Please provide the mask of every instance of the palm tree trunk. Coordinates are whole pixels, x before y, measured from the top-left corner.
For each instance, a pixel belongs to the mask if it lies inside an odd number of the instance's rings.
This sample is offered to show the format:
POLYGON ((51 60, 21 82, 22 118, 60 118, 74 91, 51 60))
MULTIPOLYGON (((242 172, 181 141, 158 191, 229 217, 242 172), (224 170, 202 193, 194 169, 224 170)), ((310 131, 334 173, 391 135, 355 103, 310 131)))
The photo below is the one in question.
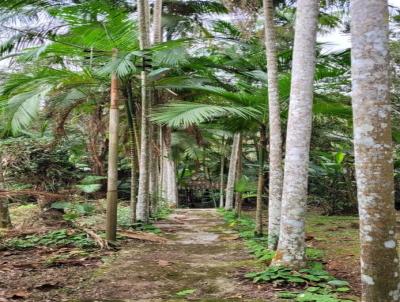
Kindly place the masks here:
MULTIPOLYGON (((160 157, 161 174, 160 193, 164 200, 166 200, 171 207, 176 207, 178 204, 178 192, 176 180, 176 170, 175 163, 172 157, 171 146, 171 130, 167 127, 160 128, 161 136, 161 143, 163 147, 159 149, 162 150, 160 157)), ((162 7, 163 3, 162 0, 156 0, 154 3, 153 24, 154 28, 154 32, 153 39, 154 43, 158 43, 162 42, 162 7)))
POLYGON ((381 301, 390 302, 399 301, 400 297, 399 257, 397 252, 395 211, 394 206, 393 153, 391 127, 391 111, 389 73, 388 34, 388 4, 386 0, 351 0, 352 66, 352 85, 355 162, 360 222, 362 299, 363 302, 370 302, 381 301))
POLYGON ((137 188, 137 156, 135 143, 136 143, 135 123, 135 119, 134 100, 133 101, 131 82, 128 82, 127 89, 127 97, 125 105, 127 112, 129 139, 131 169, 130 194, 130 203, 131 215, 130 219, 132 224, 136 223, 136 208, 137 196, 136 192, 137 188))
POLYGON ((231 153, 229 166, 228 177, 227 181, 226 192, 225 209, 228 210, 232 210, 233 208, 234 189, 236 174, 237 165, 238 157, 238 149, 240 141, 241 135, 240 133, 235 133, 234 136, 233 140, 231 153))
POLYGON ((153 25, 154 29, 153 34, 153 42, 154 44, 162 42, 162 7, 163 3, 162 0, 157 0, 154 2, 153 17, 153 25))
MULTIPOLYGON (((147 222, 149 218, 149 162, 148 149, 150 145, 149 142, 149 135, 148 131, 149 125, 148 117, 149 107, 149 95, 147 85, 147 75, 144 67, 141 76, 141 135, 140 152, 139 175, 138 195, 137 206, 137 219, 144 222, 147 222)), ((140 50, 146 49, 150 46, 149 37, 149 8, 147 0, 138 0, 137 5, 138 7, 139 23, 140 50)))
POLYGON ((220 166, 220 195, 219 208, 223 208, 224 206, 224 175, 225 157, 225 153, 224 155, 225 147, 225 141, 223 136, 222 141, 221 153, 220 166))
MULTIPOLYGON (((12 226, 11 223, 10 215, 9 214, 8 201, 7 197, 3 197, 5 198, 0 198, 0 228, 8 228, 12 226)), ((2 168, 2 161, 0 156, 0 190, 4 190, 5 188, 5 181, 2 168)))
MULTIPOLYGON (((235 181, 237 184, 240 180, 242 175, 242 137, 241 137, 239 142, 238 151, 238 156, 235 181)), ((236 192, 235 195, 235 213, 237 217, 240 217, 241 213, 242 201, 242 193, 240 192, 236 192)))
POLYGON ((276 250, 279 237, 281 212, 281 204, 283 177, 282 156, 282 140, 280 114, 278 83, 278 66, 276 50, 276 41, 275 28, 273 16, 273 0, 263 0, 265 24, 265 40, 267 60, 268 84, 269 121, 269 182, 268 235, 269 240, 268 245, 270 250, 276 250))
MULTIPOLYGON (((118 132, 119 120, 118 97, 118 80, 116 74, 114 72, 111 79, 111 97, 109 119, 109 143, 108 166, 107 191, 107 206, 106 229, 106 237, 108 241, 116 241, 117 215, 117 202, 118 194, 117 190, 118 176, 118 132)), ((117 54, 117 50, 113 49, 113 57, 115 58, 117 54)))
POLYGON ((281 226, 278 247, 274 260, 274 264, 280 264, 292 267, 300 267, 305 265, 305 216, 307 192, 309 154, 311 134, 313 91, 313 85, 315 69, 315 51, 317 24, 319 9, 319 0, 298 0, 297 5, 294 48, 293 55, 291 89, 288 123, 284 170, 284 178, 282 198, 281 221, 281 226))
POLYGON ((163 164, 162 173, 162 180, 163 178, 162 184, 163 188, 162 189, 162 193, 163 199, 167 202, 170 207, 178 207, 178 191, 176 177, 176 169, 175 162, 172 157, 171 148, 171 129, 167 127, 162 127, 162 144, 163 148, 162 157, 162 166, 163 164))
POLYGON ((258 179, 257 187, 256 208, 256 223, 255 234, 259 236, 263 235, 263 223, 262 219, 263 215, 262 210, 263 212, 263 206, 264 184, 265 180, 264 173, 265 156, 266 146, 266 132, 265 125, 261 125, 260 130, 260 137, 258 149, 259 154, 258 158, 259 162, 258 179))

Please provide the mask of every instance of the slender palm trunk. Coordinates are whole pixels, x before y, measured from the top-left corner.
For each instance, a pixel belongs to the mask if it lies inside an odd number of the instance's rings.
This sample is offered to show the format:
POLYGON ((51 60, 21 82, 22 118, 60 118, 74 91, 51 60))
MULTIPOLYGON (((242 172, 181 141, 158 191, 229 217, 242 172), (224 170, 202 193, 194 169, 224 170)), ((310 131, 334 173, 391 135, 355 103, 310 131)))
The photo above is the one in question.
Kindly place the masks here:
POLYGON ((256 208, 256 223, 255 234, 259 236, 263 235, 263 220, 262 222, 263 215, 262 210, 263 212, 263 199, 264 191, 265 173, 264 169, 266 148, 266 130, 264 125, 261 125, 260 130, 260 136, 258 150, 259 154, 258 158, 259 162, 258 179, 257 187, 256 208))
POLYGON ((227 183, 226 190, 225 209, 228 210, 232 210, 233 208, 234 189, 236 174, 238 155, 238 149, 240 141, 241 135, 240 133, 235 133, 233 140, 231 153, 229 167, 227 183))
POLYGON ((136 155, 134 142, 135 140, 134 136, 133 129, 129 129, 130 143, 130 147, 131 167, 131 171, 130 192, 130 200, 131 218, 131 222, 132 224, 136 223, 136 217, 137 189, 137 165, 136 160, 137 156, 136 155))
POLYGON ((158 43, 162 42, 162 9, 163 1, 161 0, 155 0, 154 4, 153 15, 153 25, 154 29, 153 34, 153 41, 154 43, 158 43))
POLYGON ((281 212, 281 204, 283 177, 282 156, 282 140, 280 114, 279 96, 278 87, 278 66, 276 50, 276 41, 275 28, 273 16, 273 0, 263 0, 265 24, 265 40, 267 60, 268 84, 269 121, 269 203, 268 212, 269 216, 268 221, 268 245, 270 250, 276 250, 279 237, 281 212))
POLYGON ((351 0, 352 67, 354 140, 356 174, 360 223, 362 302, 392 302, 400 300, 399 258, 397 252, 395 211, 394 206, 393 153, 391 127, 391 112, 389 78, 388 27, 388 4, 386 0, 351 0))
MULTIPOLYGON (((150 136, 151 144, 149 149, 150 153, 150 173, 149 188, 151 201, 150 210, 153 214, 156 212, 158 207, 159 193, 159 182, 160 174, 159 161, 161 152, 157 152, 160 150, 160 144, 158 132, 161 131, 159 127, 150 123, 150 136)), ((153 44, 162 42, 162 0, 157 0, 154 2, 153 15, 153 44)), ((159 103, 162 95, 153 90, 152 95, 153 104, 155 105, 159 103)))
MULTIPOLYGON (((9 213, 8 203, 8 199, 6 197, 2 198, 0 196, 0 228, 6 228, 11 227, 11 221, 9 213)), ((4 190, 5 188, 5 181, 2 168, 2 164, 1 157, 0 158, 0 190, 4 190)))
MULTIPOLYGON (((235 181, 237 184, 240 180, 242 176, 242 137, 241 137, 239 142, 238 151, 238 156, 235 181)), ((237 217, 240 217, 241 213, 242 203, 242 193, 240 192, 236 192, 235 195, 235 213, 237 217)))
MULTIPOLYGON (((150 99, 147 84, 147 74, 143 67, 141 74, 141 135, 140 152, 139 175, 137 210, 137 219, 141 221, 147 222, 149 218, 149 159, 148 150, 150 145, 149 142, 149 120, 148 122, 149 103, 150 99)), ((139 0, 137 3, 138 8, 139 20, 140 50, 146 49, 150 46, 149 37, 149 5, 147 0, 139 0)))
POLYGON ((136 208, 137 196, 136 192, 137 188, 137 165, 138 167, 137 160, 137 156, 135 142, 136 144, 135 121, 135 117, 134 102, 133 100, 131 83, 128 81, 127 90, 127 98, 125 104, 127 110, 129 139, 129 147, 131 167, 130 196, 131 222, 132 224, 136 222, 136 208))
POLYGON ((223 208, 224 206, 224 187, 225 189, 224 180, 224 175, 225 157, 225 152, 224 154, 225 148, 225 140, 223 136, 222 141, 221 153, 220 166, 220 193, 219 208, 223 208))
POLYGON ((170 207, 178 207, 178 191, 176 177, 176 169, 175 162, 172 157, 171 148, 171 129, 163 126, 162 131, 162 191, 162 195, 163 199, 167 202, 170 207))
MULTIPOLYGON (((118 176, 118 134, 119 120, 118 97, 118 80, 116 74, 113 72, 111 80, 111 97, 109 119, 109 143, 108 166, 107 191, 107 206, 106 229, 106 237, 108 241, 116 241, 117 217, 117 202, 118 194, 117 190, 118 176)), ((115 58, 117 54, 117 50, 113 49, 113 57, 115 58)))
POLYGON ((308 172, 312 117, 313 87, 315 68, 315 62, 317 21, 319 10, 319 0, 298 0, 297 5, 294 48, 293 52, 292 75, 289 111, 284 170, 284 178, 282 198, 281 223, 279 241, 274 263, 295 267, 305 266, 305 215, 307 192, 308 172))
MULTIPOLYGON (((176 207, 178 204, 178 192, 176 180, 176 168, 175 163, 172 157, 171 146, 171 130, 167 127, 163 127, 160 129, 161 135, 161 143, 163 147, 159 149, 162 150, 160 158, 160 166, 162 171, 161 178, 162 180, 160 184, 160 192, 163 199, 166 200, 171 207, 176 207)), ((156 0, 154 3, 153 24, 154 28, 154 32, 153 39, 154 43, 158 43, 162 42, 162 10, 163 0, 156 0)), ((161 96, 164 94, 160 94, 161 96)))

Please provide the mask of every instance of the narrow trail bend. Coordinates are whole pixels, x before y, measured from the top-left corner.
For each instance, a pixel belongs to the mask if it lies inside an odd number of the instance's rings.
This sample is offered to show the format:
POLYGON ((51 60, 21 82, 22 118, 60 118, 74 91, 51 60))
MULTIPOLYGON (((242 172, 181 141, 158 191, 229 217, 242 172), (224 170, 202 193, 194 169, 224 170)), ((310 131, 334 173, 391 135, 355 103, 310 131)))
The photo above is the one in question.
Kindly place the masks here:
POLYGON ((156 224, 170 241, 168 244, 139 243, 122 250, 97 271, 89 279, 80 289, 79 296, 84 297, 81 301, 232 301, 271 301, 272 294, 244 279, 243 275, 247 270, 256 269, 259 265, 246 250, 243 241, 239 239, 237 234, 230 229, 214 209, 182 209, 174 211, 168 219, 156 224), (185 290, 194 292, 183 297, 177 294, 185 290))

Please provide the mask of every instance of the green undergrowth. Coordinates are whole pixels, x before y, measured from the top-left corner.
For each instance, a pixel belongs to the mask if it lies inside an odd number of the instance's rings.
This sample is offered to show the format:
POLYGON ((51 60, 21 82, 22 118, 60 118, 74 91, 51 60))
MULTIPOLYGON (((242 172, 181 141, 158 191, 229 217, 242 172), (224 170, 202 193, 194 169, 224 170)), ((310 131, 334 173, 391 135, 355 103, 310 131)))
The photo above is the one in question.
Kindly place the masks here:
POLYGON ((76 232, 73 230, 63 229, 52 231, 45 234, 37 235, 28 235, 9 239, 4 242, 4 247, 11 249, 26 249, 33 248, 39 246, 57 247, 64 246, 72 246, 82 248, 91 248, 95 246, 95 242, 85 233, 81 232, 76 232))
POLYGON ((274 252, 269 250, 266 246, 268 242, 268 237, 264 235, 262 236, 257 236, 254 231, 255 229, 255 224, 254 220, 249 217, 245 216, 238 218, 235 213, 231 211, 227 211, 223 209, 218 209, 218 211, 223 217, 225 221, 228 225, 234 229, 239 233, 240 237, 244 239, 246 246, 250 251, 258 260, 269 263, 274 256, 274 252))
POLYGON ((122 228, 128 229, 132 229, 159 234, 161 233, 161 230, 152 224, 159 220, 165 219, 171 214, 172 210, 166 207, 162 207, 154 214, 152 216, 149 223, 145 223, 139 222, 132 224, 131 219, 131 211, 130 207, 118 207, 117 224, 122 228))
POLYGON ((354 300, 352 300, 341 298, 341 294, 350 292, 349 282, 337 279, 322 268, 324 266, 318 262, 310 262, 307 268, 299 270, 293 270, 289 268, 281 266, 271 266, 260 272, 254 272, 246 274, 246 277, 250 279, 255 283, 262 283, 260 282, 270 283, 277 287, 283 288, 286 286, 298 288, 298 290, 290 291, 282 291, 278 293, 278 297, 301 302, 349 302, 354 300))
MULTIPOLYGON (((268 266, 265 270, 258 272, 252 272, 245 275, 245 277, 250 279, 255 283, 271 283, 274 287, 283 288, 277 295, 280 298, 288 301, 305 302, 349 302, 354 300, 342 297, 351 290, 347 281, 339 280, 328 273, 320 262, 315 262, 323 259, 324 251, 314 248, 307 248, 306 253, 308 261, 308 267, 297 271, 286 267, 280 266, 268 266)), ((240 237, 244 239, 246 246, 257 259, 269 265, 275 253, 267 248, 268 242, 268 236, 258 236, 254 233, 255 227, 255 223, 252 218, 245 216, 238 218, 234 212, 221 209, 217 209, 227 224, 239 233, 240 237)))

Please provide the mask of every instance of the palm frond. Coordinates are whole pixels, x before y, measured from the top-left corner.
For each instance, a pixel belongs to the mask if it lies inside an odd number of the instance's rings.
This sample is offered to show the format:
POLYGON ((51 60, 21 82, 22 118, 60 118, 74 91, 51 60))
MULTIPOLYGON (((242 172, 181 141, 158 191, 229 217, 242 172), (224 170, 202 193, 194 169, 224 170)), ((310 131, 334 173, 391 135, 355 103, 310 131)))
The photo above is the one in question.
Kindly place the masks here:
POLYGON ((151 116, 151 120, 156 123, 163 125, 167 125, 174 128, 186 128, 192 125, 195 125, 211 121, 217 118, 232 116, 243 119, 253 119, 260 115, 260 112, 256 109, 250 107, 238 106, 224 106, 186 102, 180 102, 178 103, 173 103, 162 106, 156 109, 151 116))

